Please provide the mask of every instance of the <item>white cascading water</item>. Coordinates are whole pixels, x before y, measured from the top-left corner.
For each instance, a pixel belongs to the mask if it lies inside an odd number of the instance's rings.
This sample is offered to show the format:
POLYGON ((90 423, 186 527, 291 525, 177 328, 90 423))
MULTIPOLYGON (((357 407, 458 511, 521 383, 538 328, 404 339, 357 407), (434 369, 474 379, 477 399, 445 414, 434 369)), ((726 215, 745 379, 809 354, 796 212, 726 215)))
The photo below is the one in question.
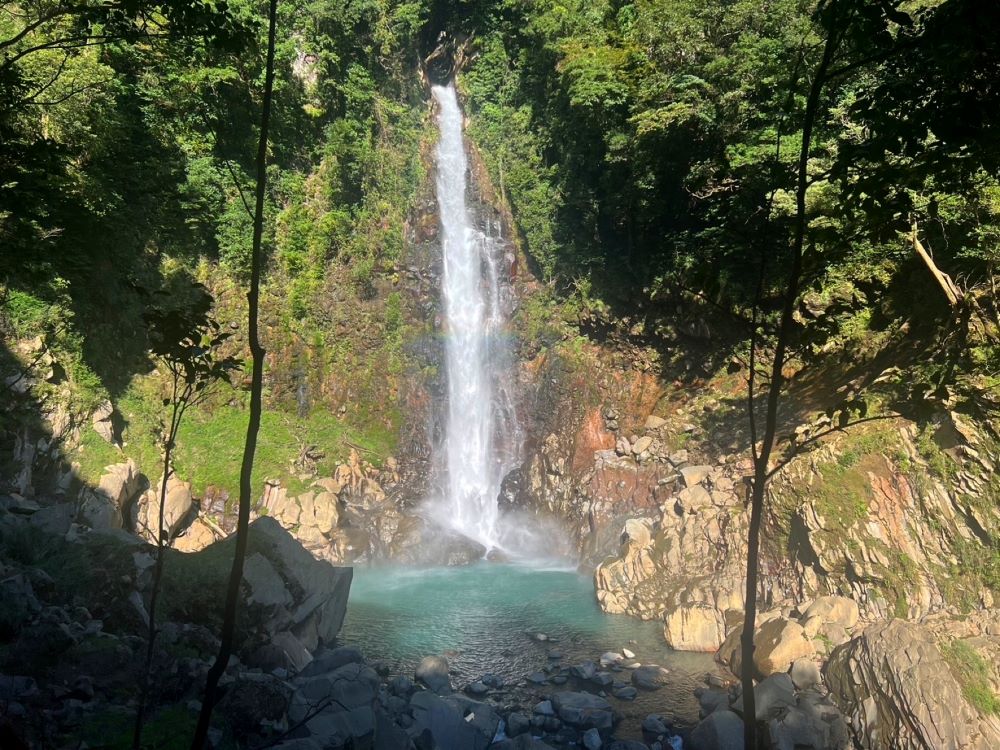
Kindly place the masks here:
POLYGON ((435 502, 438 521, 490 549, 502 546, 498 500, 504 476, 518 464, 520 437, 511 398, 509 358, 504 343, 504 328, 510 304, 509 278, 501 273, 504 250, 498 227, 487 221, 483 231, 476 227, 466 202, 467 161, 463 136, 463 117, 453 85, 432 87, 438 105, 440 138, 437 149, 437 189, 443 256, 442 292, 445 320, 445 353, 447 400, 443 437, 437 449, 438 490, 442 496, 435 502))

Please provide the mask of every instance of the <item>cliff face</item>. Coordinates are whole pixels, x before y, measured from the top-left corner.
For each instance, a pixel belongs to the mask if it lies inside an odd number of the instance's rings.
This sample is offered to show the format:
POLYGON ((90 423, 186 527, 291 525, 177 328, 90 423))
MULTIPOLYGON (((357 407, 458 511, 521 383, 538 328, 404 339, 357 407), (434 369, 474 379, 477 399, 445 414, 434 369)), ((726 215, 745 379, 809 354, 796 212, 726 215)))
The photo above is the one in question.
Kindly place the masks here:
MULTIPOLYGON (((540 514, 553 514, 566 521, 584 561, 594 564, 598 599, 606 610, 665 620, 668 640, 681 647, 715 650, 739 616, 743 601, 747 525, 746 494, 751 467, 746 450, 723 427, 739 418, 738 405, 727 415, 720 398, 735 376, 722 376, 693 388, 665 382, 644 368, 642 356, 623 357, 608 346, 592 343, 581 346, 576 359, 546 351, 525 364, 535 386, 531 446, 516 485, 518 501, 540 514)), ((897 416, 836 432, 787 462, 771 483, 764 534, 762 595, 765 608, 789 607, 828 593, 855 599, 865 620, 899 617, 915 619, 934 611, 992 607, 996 590, 995 557, 1000 518, 993 470, 998 452, 988 424, 950 411, 920 425, 897 416)))

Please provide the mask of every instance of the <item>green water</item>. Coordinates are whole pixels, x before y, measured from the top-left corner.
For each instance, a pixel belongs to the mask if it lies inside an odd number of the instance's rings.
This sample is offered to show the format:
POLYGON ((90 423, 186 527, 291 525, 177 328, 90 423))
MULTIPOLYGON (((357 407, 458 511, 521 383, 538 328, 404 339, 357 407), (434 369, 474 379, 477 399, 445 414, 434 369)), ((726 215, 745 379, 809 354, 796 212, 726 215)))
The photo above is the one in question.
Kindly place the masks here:
MULTIPOLYGON (((597 661, 603 652, 629 648, 640 662, 658 664, 669 669, 675 681, 656 692, 642 693, 635 703, 611 699, 617 709, 633 720, 655 712, 671 718, 681 727, 691 726, 697 719, 697 703, 692 693, 716 667, 710 655, 671 651, 664 643, 661 624, 601 612, 596 603, 591 578, 572 571, 483 562, 475 565, 438 569, 356 568, 347 614, 339 642, 358 646, 369 658, 387 661, 395 672, 410 674, 423 655, 446 654, 455 674, 452 680, 457 689, 489 672, 502 676, 506 681, 520 683, 525 676, 552 663, 547 657, 551 648, 566 654, 560 662, 566 666, 586 660, 597 661), (527 633, 543 633, 551 640, 539 643, 527 633)), ((540 696, 561 688, 544 685, 530 688, 540 696)), ((628 681, 628 671, 617 676, 628 681)))

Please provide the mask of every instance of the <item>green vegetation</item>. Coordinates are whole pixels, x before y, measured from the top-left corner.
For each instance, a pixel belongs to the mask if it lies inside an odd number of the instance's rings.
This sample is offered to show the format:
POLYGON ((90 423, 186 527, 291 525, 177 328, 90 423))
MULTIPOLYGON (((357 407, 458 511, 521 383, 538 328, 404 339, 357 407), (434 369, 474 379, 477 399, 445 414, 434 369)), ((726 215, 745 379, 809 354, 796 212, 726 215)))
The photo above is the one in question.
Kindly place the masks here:
MULTIPOLYGON (((227 4, 81 3, 67 17, 30 23, 43 6, 19 4, 0 19, 0 142, 0 332, 11 351, 3 351, 3 374, 35 363, 39 349, 58 370, 49 383, 39 379, 26 403, 7 402, 0 413, 0 438, 7 442, 25 422, 44 433, 37 414, 39 401, 70 402, 75 420, 86 425, 90 411, 109 397, 127 421, 123 455, 83 429, 82 476, 92 482, 105 464, 133 456, 147 473, 158 471, 165 380, 151 371, 144 313, 164 295, 181 307, 192 281, 202 282, 217 299, 215 317, 233 326, 235 342, 228 353, 245 358, 243 290, 250 248, 250 220, 245 203, 250 193, 262 79, 264 27, 257 2, 238 0, 227 4), (87 23, 99 23, 105 14, 116 19, 111 42, 60 48, 77 12, 91 7, 87 23), (131 29, 130 13, 158 12, 156 33, 131 29), (13 344, 38 338, 38 347, 13 351, 13 344)), ((269 411, 259 475, 289 480, 300 442, 316 443, 328 453, 321 469, 346 456, 345 440, 358 445, 377 461, 393 450, 400 416, 393 397, 408 366, 405 339, 410 315, 403 292, 385 297, 384 287, 398 283, 406 222, 416 192, 426 177, 421 151, 431 136, 424 93, 412 67, 430 4, 400 0, 282 5, 279 21, 278 76, 265 212, 264 346, 269 351, 269 411), (345 419, 332 418, 347 403, 345 419)), ((183 430, 176 467, 200 488, 216 483, 234 490, 234 471, 222 465, 242 447, 241 394, 235 392, 236 413, 217 399, 191 415, 206 431, 183 430)))
POLYGON ((819 481, 809 490, 817 510, 827 522, 841 529, 846 529, 867 517, 871 482, 868 473, 885 474, 889 469, 888 460, 892 457, 899 444, 898 437, 890 428, 869 430, 860 429, 850 432, 838 446, 835 460, 818 464, 819 481))
POLYGON ((925 460, 932 475, 939 479, 947 481, 953 479, 958 470, 958 465, 939 445, 935 439, 936 425, 926 424, 921 427, 915 442, 917 449, 921 456, 925 460))
POLYGON ((966 700, 981 713, 989 715, 1000 714, 1000 697, 992 689, 989 667, 980 654, 964 641, 956 639, 941 645, 941 650, 954 676, 960 684, 966 700))
MULTIPOLYGON (((810 81, 827 35, 838 34, 832 75, 823 89, 809 157, 804 268, 793 334, 796 363, 842 359, 856 364, 888 351, 911 350, 894 375, 878 382, 871 397, 882 404, 924 408, 945 398, 948 382, 975 401, 996 377, 998 318, 990 289, 997 265, 1000 208, 996 142, 989 133, 998 98, 990 87, 962 91, 968 81, 995 67, 996 42, 984 36, 982 9, 970 0, 871 4, 852 0, 835 3, 658 0, 619 3, 561 0, 535 3, 485 2, 452 9, 475 34, 472 62, 459 78, 471 117, 470 135, 480 146, 494 182, 513 211, 527 252, 561 296, 571 297, 582 280, 617 314, 671 315, 669 302, 711 303, 745 318, 754 301, 772 323, 787 276, 794 225, 794 168, 810 81), (964 345, 933 346, 955 315, 936 280, 914 251, 912 226, 940 269, 960 282, 968 303, 983 312, 964 345)), ((722 340, 714 348, 745 345, 722 340)))
MULTIPOLYGON (((294 492, 306 488, 296 475, 302 472, 293 466, 305 447, 314 446, 325 454, 316 467, 319 473, 330 476, 337 465, 346 459, 352 447, 357 446, 365 459, 377 465, 394 450, 398 425, 398 413, 389 413, 392 420, 388 426, 378 421, 383 415, 374 415, 371 423, 356 428, 326 410, 314 410, 304 416, 268 409, 263 415, 254 473, 256 486, 261 487, 264 479, 279 479, 294 492)), ((209 487, 227 491, 233 498, 238 488, 239 466, 248 415, 242 406, 217 408, 195 407, 190 410, 179 432, 174 466, 179 476, 192 479, 194 492, 201 497, 209 487)), ((156 439, 160 432, 159 414, 155 407, 130 390, 118 404, 128 424, 126 455, 134 457, 141 468, 152 473, 158 465, 160 454, 156 439)), ((80 479, 95 485, 106 465, 123 461, 122 451, 104 441, 93 430, 83 433, 81 446, 74 458, 80 462, 80 479)), ((233 396, 241 400, 243 395, 233 391, 233 396)))
MULTIPOLYGON (((166 707, 151 716, 144 728, 143 737, 143 748, 150 750, 185 750, 190 747, 190 739, 197 716, 183 706, 166 707)), ((80 729, 80 738, 91 746, 109 750, 129 750, 132 746, 132 736, 135 717, 133 712, 114 708, 109 708, 101 712, 87 716, 80 729)), ((235 747, 231 739, 225 738, 219 747, 228 750, 235 747)))

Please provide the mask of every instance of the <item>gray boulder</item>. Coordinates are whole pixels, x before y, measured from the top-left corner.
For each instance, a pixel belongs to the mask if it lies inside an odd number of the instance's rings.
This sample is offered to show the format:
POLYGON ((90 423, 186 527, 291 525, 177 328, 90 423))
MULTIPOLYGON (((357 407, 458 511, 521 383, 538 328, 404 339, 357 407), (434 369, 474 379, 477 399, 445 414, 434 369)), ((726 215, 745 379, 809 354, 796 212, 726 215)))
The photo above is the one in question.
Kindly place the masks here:
POLYGON ((462 713, 439 696, 429 691, 423 691, 415 694, 411 700, 414 722, 409 731, 413 738, 426 733, 438 750, 484 750, 490 745, 492 738, 488 738, 469 722, 466 721, 462 713))
POLYGON ((793 683, 797 689, 804 690, 813 687, 821 682, 821 676, 819 668, 815 661, 811 659, 802 657, 798 659, 793 663, 790 671, 790 675, 793 683))
POLYGON ((344 646, 322 651, 314 656, 313 660, 309 664, 301 673, 300 677, 310 677, 327 673, 333 672, 348 664, 364 664, 365 660, 361 652, 356 648, 344 646))
POLYGON ((600 730, 610 730, 616 721, 610 705, 605 699, 588 693, 580 692, 564 691, 553 694, 551 701, 559 718, 564 722, 580 729, 594 728, 600 730))
POLYGON ((433 655, 422 658, 415 671, 415 679, 435 693, 441 694, 450 692, 451 688, 449 672, 450 668, 446 658, 438 655, 433 655))
MULTIPOLYGON (((340 629, 344 619, 353 571, 351 567, 334 567, 328 562, 316 560, 307 550, 273 519, 262 517, 251 523, 251 540, 273 565, 282 577, 303 594, 288 611, 292 631, 310 651, 318 645, 332 643, 340 629)), ((230 537, 221 544, 232 542, 230 537)))
POLYGON ((635 669, 632 673, 631 679, 633 684, 637 687, 646 690, 656 690, 667 684, 669 672, 665 668, 655 665, 644 665, 635 669))
POLYGON ((700 722, 691 733, 688 743, 691 750, 744 750, 744 727, 742 719, 732 711, 721 710, 712 713, 700 722))

